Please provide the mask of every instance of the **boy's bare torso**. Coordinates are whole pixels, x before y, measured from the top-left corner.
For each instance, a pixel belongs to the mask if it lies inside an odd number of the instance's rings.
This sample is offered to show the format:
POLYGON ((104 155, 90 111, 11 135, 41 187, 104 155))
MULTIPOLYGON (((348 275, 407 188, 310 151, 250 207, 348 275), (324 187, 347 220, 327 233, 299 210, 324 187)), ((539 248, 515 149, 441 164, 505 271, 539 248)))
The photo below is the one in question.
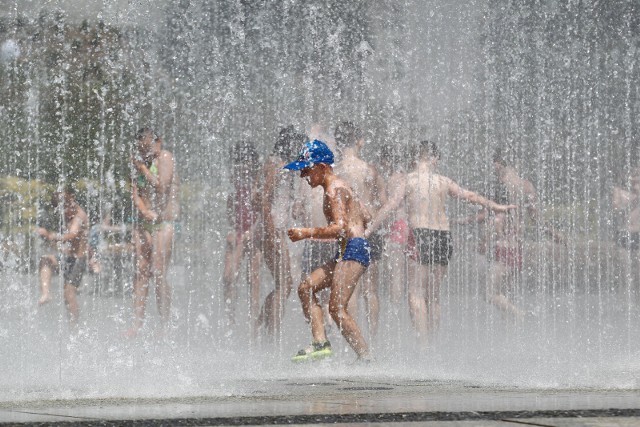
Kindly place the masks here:
POLYGON ((353 191, 343 180, 338 178, 331 183, 327 188, 324 195, 323 210, 327 222, 331 224, 342 221, 343 223, 344 238, 364 237, 365 225, 370 221, 371 217, 368 211, 359 200, 354 195, 353 191))
POLYGON ((422 228, 445 231, 449 230, 449 223, 446 213, 446 201, 452 181, 448 178, 420 168, 406 175, 406 197, 408 217, 409 224, 411 228, 422 228))

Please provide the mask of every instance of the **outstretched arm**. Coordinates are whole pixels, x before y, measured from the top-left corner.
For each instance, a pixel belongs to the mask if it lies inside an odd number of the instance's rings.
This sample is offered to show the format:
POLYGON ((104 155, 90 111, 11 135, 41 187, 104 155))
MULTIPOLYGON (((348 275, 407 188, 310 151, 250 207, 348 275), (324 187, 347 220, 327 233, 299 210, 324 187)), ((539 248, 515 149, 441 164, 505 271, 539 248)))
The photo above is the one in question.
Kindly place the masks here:
POLYGON ((450 219, 450 223, 460 225, 467 225, 473 223, 483 223, 487 220, 488 216, 488 209, 484 208, 479 210, 476 214, 465 217, 459 218, 450 219))
POLYGON ((346 220, 346 201, 348 197, 351 197, 350 193, 345 188, 337 188, 335 197, 330 200, 332 221, 325 227, 303 228, 293 228, 288 230, 287 233, 291 241, 293 242, 305 239, 336 239, 345 234, 346 220))
POLYGON ((393 189, 393 193, 387 198, 387 202, 378 211, 371 222, 367 226, 365 233, 365 237, 369 237, 373 232, 377 230, 390 214, 398 208, 406 195, 406 183, 404 179, 400 179, 395 182, 390 182, 389 188, 393 189))
POLYGON ((42 236, 51 241, 66 242, 71 241, 75 239, 79 236, 82 229, 83 219, 81 215, 75 215, 68 227, 66 233, 62 233, 60 234, 52 232, 48 232, 42 236))
POLYGON ((451 196, 463 199, 473 204, 479 205, 497 212, 506 212, 512 209, 517 209, 516 205, 504 205, 498 204, 472 191, 464 189, 454 182, 450 180, 449 185, 449 193, 451 196))

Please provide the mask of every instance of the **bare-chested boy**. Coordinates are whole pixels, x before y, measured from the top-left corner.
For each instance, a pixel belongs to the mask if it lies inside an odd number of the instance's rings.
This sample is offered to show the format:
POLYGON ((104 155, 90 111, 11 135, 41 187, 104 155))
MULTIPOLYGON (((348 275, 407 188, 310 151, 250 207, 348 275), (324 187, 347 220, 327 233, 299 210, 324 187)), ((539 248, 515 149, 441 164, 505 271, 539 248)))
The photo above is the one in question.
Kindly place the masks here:
POLYGON ((452 180, 436 173, 436 169, 440 153, 435 143, 428 141, 422 141, 417 148, 415 169, 408 173, 404 182, 400 181, 388 201, 378 213, 367 232, 371 232, 377 228, 389 213, 395 210, 406 199, 408 220, 414 235, 417 253, 415 280, 409 284, 409 305, 412 321, 422 340, 426 342, 428 332, 437 328, 440 314, 439 297, 439 288, 442 279, 447 270, 449 260, 453 252, 453 248, 446 208, 447 197, 451 196, 484 206, 497 212, 504 212, 516 207, 500 205, 473 192, 462 188, 452 180))
MULTIPOLYGON (((338 124, 333 132, 339 157, 334 169, 335 174, 345 179, 368 211, 373 215, 383 205, 386 200, 385 186, 376 168, 368 163, 359 156, 365 144, 365 139, 362 131, 351 122, 347 121, 338 124)), ((378 283, 378 262, 381 258, 384 247, 384 236, 380 233, 373 233, 368 239, 371 248, 370 259, 370 264, 360 289, 365 303, 371 337, 377 335, 379 312, 378 283)))
MULTIPOLYGON (((294 220, 298 225, 308 227, 323 227, 326 221, 323 211, 324 190, 320 187, 312 188, 306 185, 298 187, 292 215, 294 220)), ((337 247, 335 239, 306 239, 304 243, 300 268, 300 279, 301 281, 315 269, 318 265, 322 265, 335 257, 337 247)), ((313 123, 308 130, 308 136, 310 141, 317 140, 323 141, 328 146, 330 150, 335 151, 335 141, 332 136, 328 134, 324 126, 318 123, 313 123)), ((325 315, 329 317, 327 309, 325 315)))
POLYGON ((298 291, 305 317, 311 324, 313 340, 309 347, 299 351, 291 360, 302 361, 324 358, 332 354, 331 346, 326 337, 322 310, 317 295, 320 290, 330 287, 329 312, 344 337, 354 350, 360 359, 366 360, 370 358, 368 347, 357 324, 348 311, 347 306, 357 283, 369 264, 369 246, 364 236, 366 225, 370 218, 366 209, 358 200, 352 190, 346 182, 333 173, 332 166, 334 159, 333 153, 323 142, 315 140, 305 144, 297 160, 285 166, 288 170, 300 171, 300 177, 305 178, 312 188, 320 186, 324 189, 324 200, 323 209, 328 223, 327 227, 305 228, 293 228, 288 230, 289 237, 293 242, 305 239, 337 239, 340 245, 338 256, 315 270, 300 284, 298 291))
POLYGON ((76 292, 81 282, 87 264, 89 220, 86 213, 76 200, 74 191, 68 186, 63 192, 53 193, 52 204, 54 208, 62 207, 65 227, 64 233, 56 233, 41 227, 35 231, 44 239, 58 245, 61 255, 60 259, 53 255, 44 255, 40 261, 39 271, 41 290, 40 306, 50 301, 50 286, 52 274, 56 271, 61 270, 63 275, 64 285, 64 298, 69 314, 70 326, 76 327, 79 314, 76 292))
POLYGON ((149 128, 141 128, 136 135, 136 153, 131 160, 134 171, 132 179, 132 196, 137 215, 133 230, 133 238, 135 250, 134 305, 134 324, 125 334, 130 337, 135 336, 143 325, 149 286, 148 282, 152 280, 155 286, 156 299, 163 331, 170 319, 171 289, 166 279, 167 271, 173 249, 174 225, 179 216, 178 181, 173 154, 162 148, 162 138, 149 128))

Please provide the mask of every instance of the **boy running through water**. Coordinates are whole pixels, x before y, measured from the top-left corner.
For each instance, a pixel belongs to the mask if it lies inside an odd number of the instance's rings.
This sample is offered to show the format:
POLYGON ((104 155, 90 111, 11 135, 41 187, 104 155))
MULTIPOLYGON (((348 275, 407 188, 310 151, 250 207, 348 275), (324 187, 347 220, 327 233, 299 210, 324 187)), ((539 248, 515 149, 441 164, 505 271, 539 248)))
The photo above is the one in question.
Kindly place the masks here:
POLYGON ((368 347, 357 324, 348 311, 347 306, 357 283, 369 264, 369 245, 364 236, 366 225, 370 218, 369 213, 355 196, 349 185, 343 180, 333 173, 332 166, 334 159, 333 154, 326 144, 318 140, 304 144, 298 159, 283 168, 294 171, 300 171, 300 177, 305 179, 312 188, 320 186, 324 189, 323 211, 328 223, 327 227, 301 228, 292 228, 287 231, 289 238, 294 242, 306 239, 337 239, 340 247, 337 256, 312 272, 299 286, 298 291, 305 317, 311 324, 313 341, 309 347, 301 350, 292 358, 293 362, 318 359, 332 355, 331 346, 326 336, 322 309, 317 294, 325 288, 330 288, 329 312, 342 334, 361 360, 370 360, 368 347))

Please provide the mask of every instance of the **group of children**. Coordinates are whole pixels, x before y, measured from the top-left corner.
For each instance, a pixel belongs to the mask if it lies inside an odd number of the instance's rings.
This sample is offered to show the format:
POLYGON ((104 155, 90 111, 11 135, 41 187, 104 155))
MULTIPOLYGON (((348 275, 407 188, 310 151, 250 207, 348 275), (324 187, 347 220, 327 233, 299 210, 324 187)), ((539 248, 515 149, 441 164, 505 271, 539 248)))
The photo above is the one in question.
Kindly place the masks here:
MULTIPOLYGON (((170 318, 171 300, 171 288, 166 279, 166 275, 172 254, 175 222, 179 218, 180 209, 178 197, 178 178, 172 153, 162 148, 162 139, 153 129, 146 127, 138 130, 133 145, 133 154, 129 160, 132 172, 131 183, 132 203, 135 209, 134 221, 132 225, 132 236, 135 258, 133 325, 123 333, 128 337, 135 337, 143 326, 147 299, 150 285, 154 285, 157 304, 161 320, 159 333, 163 334, 170 318)), ((51 300, 50 291, 52 275, 58 271, 63 277, 63 293, 69 316, 70 325, 73 330, 78 326, 79 308, 76 295, 90 260, 89 217, 76 199, 74 185, 66 185, 64 189, 54 193, 51 200, 53 208, 59 210, 61 220, 56 231, 39 226, 35 231, 41 238, 54 247, 55 253, 42 256, 39 268, 41 294, 39 305, 47 304, 51 300)))
MULTIPOLYGON (((331 136, 317 125, 305 135, 295 131, 292 125, 281 130, 272 151, 262 161, 254 145, 245 140, 230 147, 231 187, 227 202, 227 218, 233 229, 227 234, 222 283, 228 325, 235 323, 236 285, 243 260, 247 259, 250 294, 249 313, 254 337, 262 327, 271 337, 280 337, 286 302, 293 288, 292 261, 288 245, 302 241, 301 280, 297 290, 305 318, 311 324, 312 344, 292 356, 294 361, 313 360, 333 354, 325 329, 325 317, 330 317, 361 360, 370 360, 369 347, 355 319, 352 306, 356 289, 364 296, 371 334, 376 335, 379 314, 378 287, 378 265, 383 254, 398 265, 407 265, 407 277, 395 272, 389 276, 390 299, 398 306, 406 285, 410 319, 423 342, 438 325, 440 316, 439 288, 454 250, 450 225, 491 221, 492 236, 483 247, 493 261, 486 299, 503 312, 519 319, 524 314, 505 293, 511 275, 522 267, 523 227, 529 217, 558 242, 563 237, 539 218, 534 185, 519 176, 498 152, 493 159, 497 181, 495 196, 488 198, 464 188, 436 170, 442 153, 433 141, 410 142, 404 147, 384 145, 376 168, 360 156, 366 140, 360 129, 351 122, 340 122, 331 136), (473 217, 449 220, 446 207, 448 198, 457 198, 482 207, 473 217), (260 271, 263 261, 274 279, 274 289, 260 301, 260 271), (295 171, 309 186, 295 185, 295 171)), ((174 224, 179 214, 175 165, 171 153, 161 148, 161 139, 151 128, 142 128, 136 136, 136 153, 132 158, 132 196, 136 214, 132 232, 135 251, 134 324, 125 334, 134 337, 143 326, 149 286, 153 283, 163 327, 170 319, 171 289, 165 278, 173 245, 174 224)), ((40 273, 42 293, 39 304, 48 303, 51 275, 58 267, 64 275, 64 293, 72 324, 76 324, 79 314, 75 293, 86 267, 88 217, 71 192, 67 190, 55 194, 53 202, 63 208, 63 233, 38 228, 41 238, 64 245, 63 257, 46 256, 41 259, 40 273)))
POLYGON ((491 199, 464 188, 436 171, 441 155, 436 144, 430 140, 407 145, 402 156, 396 156, 399 147, 386 146, 382 148, 378 168, 361 159, 360 152, 366 142, 363 133, 350 121, 336 125, 333 138, 315 126, 307 136, 295 132, 291 126, 282 130, 273 151, 263 165, 259 165, 257 152, 250 142, 240 142, 232 148, 233 169, 232 182, 234 189, 229 196, 228 211, 233 230, 228 234, 224 284, 229 321, 233 322, 235 283, 243 254, 248 254, 252 300, 250 309, 254 333, 264 324, 272 334, 279 334, 286 300, 292 290, 291 261, 286 238, 293 242, 303 241, 302 275, 298 290, 304 316, 311 326, 312 343, 293 356, 294 361, 315 360, 333 354, 325 330, 325 317, 330 317, 360 360, 370 360, 369 348, 349 306, 358 286, 365 300, 371 329, 375 335, 379 310, 377 265, 382 253, 408 265, 408 277, 393 273, 389 286, 391 299, 399 303, 406 280, 409 311, 413 325, 423 342, 438 325, 440 315, 439 288, 454 250, 450 224, 492 221, 491 252, 493 263, 486 299, 506 314, 519 318, 525 314, 507 297, 508 278, 521 268, 524 222, 527 217, 539 222, 547 232, 559 241, 563 237, 539 218, 535 190, 532 184, 518 175, 498 152, 493 160, 499 189, 491 199), (448 198, 457 198, 482 207, 474 217, 449 220, 446 207, 448 198), (259 274, 261 257, 265 257, 267 267, 273 275, 275 288, 259 308, 259 274), (298 172, 312 190, 296 189, 291 172, 298 172), (288 161, 296 150, 299 154, 294 162, 288 161), (291 225, 305 222, 305 228, 291 225))

